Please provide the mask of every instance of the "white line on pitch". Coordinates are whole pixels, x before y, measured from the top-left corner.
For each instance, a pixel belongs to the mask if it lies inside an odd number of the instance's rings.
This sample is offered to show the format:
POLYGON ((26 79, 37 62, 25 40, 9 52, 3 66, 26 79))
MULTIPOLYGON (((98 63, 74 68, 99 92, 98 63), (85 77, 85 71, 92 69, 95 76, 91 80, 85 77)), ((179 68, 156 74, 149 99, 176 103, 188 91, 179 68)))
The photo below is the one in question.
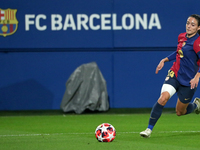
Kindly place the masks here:
MULTIPOLYGON (((6 135, 0 135, 0 137, 16 137, 31 136, 44 136, 59 135, 77 135, 90 134, 94 134, 94 131, 93 133, 91 132, 89 133, 52 133, 36 134, 22 134, 6 135)), ((157 131, 159 132, 155 132, 158 133, 200 133, 200 131, 157 131)), ((137 134, 141 132, 139 132, 117 132, 117 134, 137 134)))

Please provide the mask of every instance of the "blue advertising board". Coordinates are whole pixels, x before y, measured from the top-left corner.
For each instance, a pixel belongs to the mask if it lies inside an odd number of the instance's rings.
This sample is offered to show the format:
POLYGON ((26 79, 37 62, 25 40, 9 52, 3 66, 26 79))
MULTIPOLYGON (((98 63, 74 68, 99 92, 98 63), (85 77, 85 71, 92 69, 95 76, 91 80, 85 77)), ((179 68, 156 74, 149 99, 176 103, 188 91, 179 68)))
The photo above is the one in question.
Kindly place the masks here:
MULTIPOLYGON (((110 108, 143 108, 152 107, 159 96, 161 87, 167 73, 173 62, 169 62, 165 66, 159 73, 155 75, 155 68, 158 64, 160 60, 176 50, 177 38, 180 33, 185 31, 185 26, 187 18, 192 14, 200 14, 199 8, 200 4, 200 0, 170 0, 166 1, 152 0, 94 0, 9 0, 1 2, 0 9, 0 57, 1 63, 0 68, 1 72, 0 77, 0 110, 29 110, 52 109, 59 109, 62 98, 66 88, 65 83, 74 70, 80 65, 91 62, 96 62, 106 80, 109 99, 110 108)), ((165 107, 175 107, 177 98, 176 95, 171 98, 165 107)), ((199 94, 198 90, 195 96, 199 94)))
POLYGON ((152 0, 148 1, 144 0, 137 1, 123 0, 72 0, 55 0, 28 0, 30 1, 22 0, 18 1, 14 0, 5 0, 0 7, 0 48, 107 48, 130 47, 175 47, 178 34, 185 31, 185 23, 188 16, 194 13, 199 13, 199 6, 200 2, 196 0, 191 0, 189 4, 187 0, 167 1, 162 1, 152 0))

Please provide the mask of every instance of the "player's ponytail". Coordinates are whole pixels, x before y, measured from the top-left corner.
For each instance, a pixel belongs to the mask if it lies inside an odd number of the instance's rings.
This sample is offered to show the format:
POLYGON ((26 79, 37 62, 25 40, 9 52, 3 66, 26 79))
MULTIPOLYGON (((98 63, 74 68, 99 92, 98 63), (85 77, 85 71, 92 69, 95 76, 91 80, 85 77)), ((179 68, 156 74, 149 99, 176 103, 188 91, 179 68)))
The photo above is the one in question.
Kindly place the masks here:
MULTIPOLYGON (((189 17, 192 17, 196 19, 198 23, 198 26, 200 26, 200 15, 197 14, 193 14, 189 17)), ((200 35, 200 30, 198 30, 198 34, 200 35)))

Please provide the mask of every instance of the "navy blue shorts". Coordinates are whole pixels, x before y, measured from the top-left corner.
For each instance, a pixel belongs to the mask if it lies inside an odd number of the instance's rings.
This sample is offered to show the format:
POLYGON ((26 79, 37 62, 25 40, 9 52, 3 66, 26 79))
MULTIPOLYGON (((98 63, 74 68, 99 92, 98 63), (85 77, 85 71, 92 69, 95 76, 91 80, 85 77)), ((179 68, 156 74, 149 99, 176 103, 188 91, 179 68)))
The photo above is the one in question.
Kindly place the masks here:
POLYGON ((173 71, 169 70, 168 74, 164 82, 164 84, 169 84, 173 86, 176 90, 177 95, 179 99, 182 103, 187 103, 191 102, 192 99, 197 88, 191 89, 191 87, 189 86, 185 86, 180 84, 175 75, 173 71))

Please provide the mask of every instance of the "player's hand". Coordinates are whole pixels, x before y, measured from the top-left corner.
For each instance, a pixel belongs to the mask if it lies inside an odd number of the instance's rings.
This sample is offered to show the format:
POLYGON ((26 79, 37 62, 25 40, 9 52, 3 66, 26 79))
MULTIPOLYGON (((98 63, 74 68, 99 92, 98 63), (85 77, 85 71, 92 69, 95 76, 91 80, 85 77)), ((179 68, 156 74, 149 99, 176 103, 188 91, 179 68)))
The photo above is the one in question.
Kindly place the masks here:
POLYGON ((159 63, 156 69, 155 73, 158 74, 158 73, 163 67, 165 62, 163 58, 159 63))
POLYGON ((197 74, 190 82, 191 89, 193 89, 197 87, 199 82, 199 76, 197 74))

